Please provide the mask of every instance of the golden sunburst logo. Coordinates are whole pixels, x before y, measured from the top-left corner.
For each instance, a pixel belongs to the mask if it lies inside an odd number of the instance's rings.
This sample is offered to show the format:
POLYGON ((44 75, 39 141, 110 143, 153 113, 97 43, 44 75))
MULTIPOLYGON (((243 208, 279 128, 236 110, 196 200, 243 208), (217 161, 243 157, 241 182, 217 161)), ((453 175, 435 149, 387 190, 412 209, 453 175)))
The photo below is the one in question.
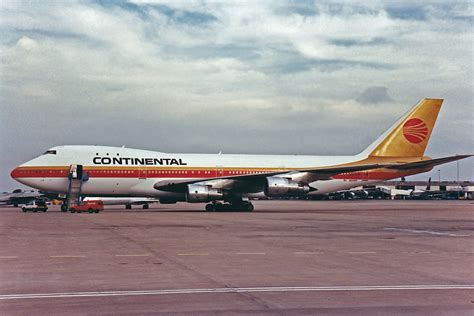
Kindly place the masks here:
POLYGON ((416 118, 412 118, 407 121, 406 122, 403 126, 403 134, 406 139, 410 142, 416 144, 423 142, 426 138, 428 134, 428 128, 426 124, 420 119, 416 118))

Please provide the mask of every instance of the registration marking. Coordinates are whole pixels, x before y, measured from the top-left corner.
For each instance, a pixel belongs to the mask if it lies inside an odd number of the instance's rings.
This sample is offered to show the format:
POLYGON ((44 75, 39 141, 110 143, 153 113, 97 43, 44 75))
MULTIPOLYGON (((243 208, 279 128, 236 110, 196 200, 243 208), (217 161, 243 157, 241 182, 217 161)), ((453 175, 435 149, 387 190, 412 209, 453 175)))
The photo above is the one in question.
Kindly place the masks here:
POLYGON ((317 291, 321 292, 336 291, 389 291, 412 290, 474 290, 474 285, 454 285, 449 285, 373 285, 369 286, 365 285, 353 286, 313 286, 291 287, 270 287, 210 288, 182 289, 171 289, 123 291, 78 292, 50 293, 9 294, 0 295, 0 300, 23 299, 67 298, 80 297, 100 297, 123 296, 163 295, 196 294, 235 293, 268 292, 304 292, 317 291))

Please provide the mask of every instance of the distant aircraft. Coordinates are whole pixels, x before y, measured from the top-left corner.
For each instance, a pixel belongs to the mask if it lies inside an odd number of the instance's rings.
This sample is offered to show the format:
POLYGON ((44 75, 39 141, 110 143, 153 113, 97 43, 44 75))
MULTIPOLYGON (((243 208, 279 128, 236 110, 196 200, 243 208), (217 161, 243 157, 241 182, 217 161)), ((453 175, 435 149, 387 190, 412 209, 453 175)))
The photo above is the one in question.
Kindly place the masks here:
POLYGON ((427 196, 427 192, 430 192, 431 188, 431 176, 428 180, 428 185, 427 183, 426 189, 415 189, 411 191, 411 197, 415 199, 425 199, 427 196))
POLYGON ((7 205, 12 205, 16 207, 21 204, 28 204, 37 199, 43 196, 42 194, 36 191, 30 190, 31 191, 26 191, 19 189, 17 189, 10 193, 6 192, 2 193, 0 193, 0 204, 7 205))
POLYGON ((413 199, 425 200, 430 199, 450 199, 459 198, 459 196, 462 192, 459 187, 454 190, 449 191, 445 190, 431 190, 431 176, 428 181, 428 183, 426 189, 422 190, 423 189, 413 190, 411 193, 410 197, 413 199))
MULTIPOLYGON (((182 200, 191 203, 208 203, 205 210, 253 210, 253 205, 246 199, 251 195, 274 197, 316 195, 343 190, 372 183, 430 171, 434 166, 465 158, 472 155, 459 155, 432 159, 423 155, 442 104, 443 99, 423 99, 364 151, 354 156, 316 156, 268 155, 188 154, 171 154, 127 148, 98 146, 60 146, 49 149, 42 155, 19 166, 11 172, 11 176, 21 183, 50 192, 104 196, 157 197, 161 203, 175 203, 182 200)), ((287 122, 292 125, 298 122, 287 122)))
POLYGON ((131 209, 133 205, 142 205, 142 209, 148 209, 150 204, 159 202, 159 199, 153 198, 147 198, 139 197, 141 198, 127 197, 85 197, 82 201, 90 201, 101 200, 104 205, 125 205, 126 209, 131 209))
POLYGON ((365 199, 369 198, 369 194, 368 190, 362 189, 350 189, 348 190, 343 190, 335 192, 330 193, 326 196, 330 199, 336 200, 355 199, 365 199))

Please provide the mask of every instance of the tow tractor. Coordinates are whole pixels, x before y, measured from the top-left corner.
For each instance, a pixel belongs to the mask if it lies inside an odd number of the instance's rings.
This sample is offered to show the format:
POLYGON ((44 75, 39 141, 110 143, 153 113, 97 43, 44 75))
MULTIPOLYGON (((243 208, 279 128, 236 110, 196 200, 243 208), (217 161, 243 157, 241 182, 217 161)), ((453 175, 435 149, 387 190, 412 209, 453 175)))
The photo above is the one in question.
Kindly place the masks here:
POLYGON ((43 211, 41 212, 46 212, 48 209, 45 199, 36 199, 36 200, 28 204, 22 206, 22 211, 25 212, 31 211, 34 212, 43 211))
POLYGON ((99 200, 92 200, 90 201, 83 201, 79 204, 75 205, 74 206, 70 208, 70 212, 73 213, 79 213, 83 212, 94 213, 98 213, 104 209, 103 202, 99 200))

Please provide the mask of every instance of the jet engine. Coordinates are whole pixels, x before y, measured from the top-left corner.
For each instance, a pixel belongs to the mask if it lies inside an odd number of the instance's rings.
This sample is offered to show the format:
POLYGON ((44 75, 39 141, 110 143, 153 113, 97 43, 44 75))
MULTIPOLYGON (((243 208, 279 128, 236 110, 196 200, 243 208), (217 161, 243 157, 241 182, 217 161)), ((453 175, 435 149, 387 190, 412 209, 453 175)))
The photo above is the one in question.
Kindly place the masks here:
POLYGON ((192 203, 196 203, 209 202, 215 200, 222 200, 224 197, 224 193, 220 190, 211 188, 208 186, 204 185, 192 184, 187 185, 187 192, 186 196, 187 198, 187 202, 192 203))
POLYGON ((290 180, 286 178, 278 177, 267 177, 266 180, 265 189, 264 191, 266 196, 272 197, 285 196, 303 195, 307 194, 310 190, 309 186, 302 183, 295 182, 290 180))

